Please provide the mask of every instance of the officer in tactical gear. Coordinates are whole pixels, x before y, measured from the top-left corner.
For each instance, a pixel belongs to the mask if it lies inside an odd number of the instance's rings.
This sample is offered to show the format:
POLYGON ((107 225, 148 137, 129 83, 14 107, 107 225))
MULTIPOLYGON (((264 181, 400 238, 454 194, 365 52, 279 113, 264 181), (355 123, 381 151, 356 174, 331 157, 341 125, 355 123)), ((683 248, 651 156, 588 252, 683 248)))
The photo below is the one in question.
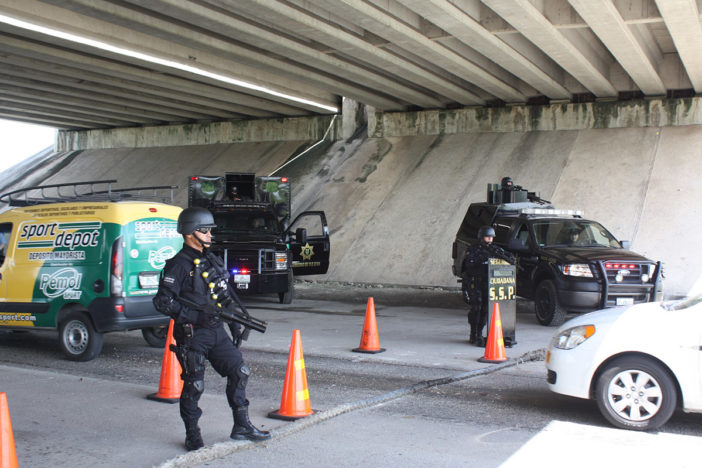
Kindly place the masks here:
POLYGON ((227 378, 226 397, 233 412, 234 424, 231 434, 232 439, 257 441, 269 439, 271 435, 266 431, 261 431, 251 424, 248 414, 249 402, 244 394, 250 370, 244 363, 241 353, 233 342, 240 342, 240 326, 233 322, 229 324, 232 339, 226 332, 208 288, 208 281, 214 281, 221 288, 227 288, 227 281, 219 281, 227 276, 227 272, 220 258, 206 253, 212 242, 211 229, 216 226, 212 215, 206 208, 191 207, 182 211, 178 218, 177 231, 184 236, 184 247, 172 258, 166 262, 157 294, 153 301, 158 311, 174 319, 174 337, 177 343, 176 354, 183 370, 182 377, 184 384, 180 399, 180 413, 185 425, 186 433, 185 446, 187 450, 196 450, 204 446, 198 422, 202 412, 197 403, 204 390, 205 360, 209 360, 216 372, 227 378), (205 280, 202 275, 202 271, 214 271, 216 275, 205 280), (207 305, 196 309, 185 304, 179 301, 207 305))
POLYGON ((488 262, 490 258, 500 258, 514 265, 515 257, 492 243, 495 236, 495 230, 490 226, 481 226, 478 231, 477 237, 479 242, 469 247, 465 253, 462 265, 462 284, 469 301, 468 320, 470 328, 469 342, 478 346, 485 346, 485 341, 482 335, 482 331, 487 322, 488 314, 488 262))

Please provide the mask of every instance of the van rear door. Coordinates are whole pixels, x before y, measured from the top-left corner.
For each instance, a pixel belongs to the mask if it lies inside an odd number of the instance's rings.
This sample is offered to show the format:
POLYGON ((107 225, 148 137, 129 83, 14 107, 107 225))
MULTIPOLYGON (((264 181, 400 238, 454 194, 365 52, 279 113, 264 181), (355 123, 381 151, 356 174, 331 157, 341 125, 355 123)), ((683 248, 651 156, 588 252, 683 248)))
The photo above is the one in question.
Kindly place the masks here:
MULTIPOLYGON (((176 231, 177 221, 173 219, 158 217, 144 218, 125 224, 123 231, 123 250, 121 254, 123 263, 123 289, 125 296, 134 296, 155 295, 157 291, 161 272, 167 260, 175 255, 182 246, 182 237, 176 231)), ((129 316, 137 312, 133 310, 125 310, 125 315, 129 316)))

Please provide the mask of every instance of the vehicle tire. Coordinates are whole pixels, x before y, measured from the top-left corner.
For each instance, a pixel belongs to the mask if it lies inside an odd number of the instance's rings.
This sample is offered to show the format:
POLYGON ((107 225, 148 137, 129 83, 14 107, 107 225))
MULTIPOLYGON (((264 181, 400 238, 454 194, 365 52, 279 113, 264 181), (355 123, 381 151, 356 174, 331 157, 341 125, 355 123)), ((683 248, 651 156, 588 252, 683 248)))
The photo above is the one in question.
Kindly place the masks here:
POLYGON ((288 287, 287 291, 278 293, 279 297, 279 302, 282 304, 291 304, 294 296, 294 282, 292 273, 290 273, 288 280, 288 287))
POLYGON ((660 364, 649 358, 638 356, 631 356, 613 361, 597 379, 595 396, 599 410, 610 423, 619 428, 642 431, 657 429, 668 421, 677 406, 677 396, 676 386, 668 371, 660 364))
POLYGON ((537 319, 540 324, 547 326, 558 326, 566 321, 567 311, 559 305, 557 291, 556 287, 553 281, 549 280, 544 280, 537 286, 534 297, 535 301, 535 310, 537 319))
POLYGON ((166 343, 168 332, 168 327, 148 327, 141 330, 144 338, 150 347, 157 348, 164 348, 166 343))
POLYGON ((70 312, 61 323, 59 327, 59 340, 61 348, 68 359, 76 361, 88 361, 93 359, 100 353, 103 346, 103 334, 96 331, 89 317, 85 313, 79 312, 70 312))

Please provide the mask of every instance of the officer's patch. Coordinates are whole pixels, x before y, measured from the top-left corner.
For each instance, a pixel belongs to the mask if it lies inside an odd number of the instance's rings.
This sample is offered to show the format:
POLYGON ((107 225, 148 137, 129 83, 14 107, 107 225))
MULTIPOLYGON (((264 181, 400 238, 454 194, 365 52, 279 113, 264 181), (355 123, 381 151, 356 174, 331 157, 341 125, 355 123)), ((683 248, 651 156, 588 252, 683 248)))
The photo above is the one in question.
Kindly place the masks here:
POLYGON ((166 283, 171 284, 175 284, 175 278, 171 276, 167 275, 168 276, 164 276, 163 281, 166 283))

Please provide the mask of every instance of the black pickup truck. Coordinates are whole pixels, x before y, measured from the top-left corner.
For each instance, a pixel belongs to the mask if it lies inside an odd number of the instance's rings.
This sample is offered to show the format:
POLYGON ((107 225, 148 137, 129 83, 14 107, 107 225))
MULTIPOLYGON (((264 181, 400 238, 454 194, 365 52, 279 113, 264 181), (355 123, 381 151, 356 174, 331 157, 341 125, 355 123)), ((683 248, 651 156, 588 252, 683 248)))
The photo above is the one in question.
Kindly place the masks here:
POLYGON ((454 276, 462 277, 462 260, 467 247, 478 241, 477 233, 480 226, 489 225, 494 227, 496 235, 494 243, 514 253, 518 258, 517 281, 517 295, 534 300, 537 319, 542 325, 561 325, 569 312, 579 313, 623 305, 662 300, 662 277, 661 264, 629 250, 628 241, 619 241, 598 222, 584 219, 579 211, 558 210, 552 205, 529 192, 519 193, 520 187, 502 199, 494 194, 499 189, 488 184, 488 202, 471 204, 456 235, 452 250, 453 263, 452 267, 454 276))

